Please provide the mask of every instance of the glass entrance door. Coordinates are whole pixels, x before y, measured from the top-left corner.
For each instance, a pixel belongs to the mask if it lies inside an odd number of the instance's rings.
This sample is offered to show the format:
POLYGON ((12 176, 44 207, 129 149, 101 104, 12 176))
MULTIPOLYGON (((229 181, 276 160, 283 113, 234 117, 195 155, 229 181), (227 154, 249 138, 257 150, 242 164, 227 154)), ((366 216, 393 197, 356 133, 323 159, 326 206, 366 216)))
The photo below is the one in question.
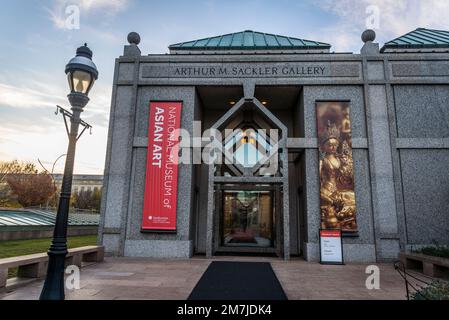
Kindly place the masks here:
POLYGON ((222 246, 227 247, 244 247, 273 248, 275 245, 275 223, 274 200, 274 191, 223 191, 223 201, 222 230, 222 246))

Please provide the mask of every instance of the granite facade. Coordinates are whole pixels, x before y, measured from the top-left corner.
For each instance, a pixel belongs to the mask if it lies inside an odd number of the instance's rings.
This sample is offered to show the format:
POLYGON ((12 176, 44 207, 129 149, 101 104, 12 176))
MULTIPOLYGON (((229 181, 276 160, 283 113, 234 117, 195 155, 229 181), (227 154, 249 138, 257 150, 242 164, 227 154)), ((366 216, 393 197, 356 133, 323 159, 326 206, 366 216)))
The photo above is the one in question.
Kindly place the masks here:
POLYGON ((289 132, 289 139, 281 159, 289 168, 277 182, 289 186, 280 208, 285 214, 279 223, 277 254, 287 259, 292 255, 301 254, 307 261, 319 260, 319 162, 315 105, 317 101, 349 101, 352 127, 356 203, 359 231, 357 237, 343 238, 345 262, 389 261, 397 258, 399 251, 414 246, 434 243, 449 244, 449 171, 446 166, 449 155, 449 74, 447 70, 449 55, 443 53, 379 54, 378 45, 366 43, 361 54, 256 54, 223 55, 217 54, 185 55, 142 55, 136 45, 125 46, 125 54, 116 60, 106 163, 100 239, 109 255, 184 258, 197 254, 213 255, 216 247, 215 204, 211 191, 213 170, 207 165, 180 164, 179 171, 177 230, 176 234, 141 233, 140 228, 144 197, 149 109, 149 102, 153 100, 183 101, 181 127, 193 134, 193 120, 202 121, 203 126, 212 125, 226 113, 204 104, 197 88, 237 86, 247 99, 253 99, 256 86, 282 87, 293 86, 298 88, 298 100, 290 110, 274 110, 268 117, 281 122, 289 132), (295 163, 287 158, 292 153, 299 155, 295 163))

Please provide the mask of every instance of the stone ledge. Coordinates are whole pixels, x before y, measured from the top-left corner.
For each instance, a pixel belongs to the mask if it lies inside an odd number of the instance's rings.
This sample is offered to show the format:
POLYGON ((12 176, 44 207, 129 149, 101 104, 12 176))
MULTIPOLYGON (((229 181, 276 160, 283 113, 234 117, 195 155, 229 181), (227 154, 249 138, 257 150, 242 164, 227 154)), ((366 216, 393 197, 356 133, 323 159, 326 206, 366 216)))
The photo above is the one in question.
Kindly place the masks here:
POLYGON ((433 256, 417 253, 400 253, 400 257, 403 258, 421 261, 432 262, 430 263, 438 264, 442 266, 447 267, 449 268, 449 259, 447 258, 433 256))
MULTIPOLYGON (((35 279, 42 278, 46 275, 48 263, 48 257, 47 253, 36 254, 0 259, 0 289, 8 286, 8 269, 17 267, 19 268, 18 272, 19 278, 30 278, 35 279)), ((80 267, 82 266, 82 262, 102 262, 104 258, 104 247, 100 246, 88 246, 71 249, 69 249, 66 258, 66 265, 76 265, 80 267)))
POLYGON ((160 258, 183 258, 188 259, 192 257, 193 253, 193 248, 192 241, 188 241, 176 240, 173 241, 169 240, 126 240, 125 243, 124 257, 137 257, 160 258))
POLYGON ((449 259, 440 257, 431 256, 423 254, 406 252, 408 253, 400 253, 400 261, 404 264, 405 268, 422 270, 425 275, 432 277, 436 277, 449 278, 449 259))
POLYGON ((396 148, 399 149, 436 149, 434 148, 441 149, 449 149, 449 138, 396 138, 396 148))
POLYGON ((104 234, 121 234, 122 229, 120 228, 104 228, 102 232, 104 234))
MULTIPOLYGON (((287 138, 287 148, 294 149, 318 149, 318 138, 287 138)), ((352 138, 353 149, 368 149, 368 138, 352 138)), ((133 148, 148 148, 148 138, 142 137, 135 137, 133 143, 133 148)), ((211 142, 203 139, 205 141, 201 141, 201 147, 206 147, 211 142)), ((449 147, 449 141, 448 144, 449 147)))

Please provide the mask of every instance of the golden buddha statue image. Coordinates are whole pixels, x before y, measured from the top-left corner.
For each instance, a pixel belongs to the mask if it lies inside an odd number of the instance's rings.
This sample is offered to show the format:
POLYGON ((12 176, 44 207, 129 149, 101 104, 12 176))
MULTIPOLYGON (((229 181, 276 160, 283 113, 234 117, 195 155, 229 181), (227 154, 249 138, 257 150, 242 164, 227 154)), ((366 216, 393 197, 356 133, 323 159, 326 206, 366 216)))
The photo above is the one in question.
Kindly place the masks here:
MULTIPOLYGON (((329 114, 318 120, 327 120, 326 126, 322 125, 319 131, 320 151, 320 164, 319 169, 320 173, 321 229, 340 229, 344 232, 357 232, 353 169, 353 163, 350 131, 340 131, 346 129, 343 125, 345 116, 340 117, 329 117, 329 114), (340 123, 336 122, 340 119, 340 123)), ((335 105, 331 107, 335 110, 335 105)))

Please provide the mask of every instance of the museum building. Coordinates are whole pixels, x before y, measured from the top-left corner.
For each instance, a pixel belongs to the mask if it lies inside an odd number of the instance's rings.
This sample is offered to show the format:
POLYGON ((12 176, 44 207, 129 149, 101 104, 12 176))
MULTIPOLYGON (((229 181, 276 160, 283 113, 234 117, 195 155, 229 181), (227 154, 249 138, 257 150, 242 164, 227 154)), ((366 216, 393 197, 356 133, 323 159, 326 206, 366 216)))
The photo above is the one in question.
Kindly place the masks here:
POLYGON ((401 251, 429 244, 449 245, 449 32, 419 28, 380 47, 372 30, 363 32, 360 54, 331 52, 331 44, 265 33, 246 31, 175 44, 169 46, 169 54, 142 55, 139 48, 140 36, 131 32, 123 55, 116 60, 106 160, 99 240, 110 255, 132 257, 189 258, 195 255, 213 256, 230 254, 271 255, 287 260, 293 257, 302 257, 308 261, 320 261, 319 230, 341 230, 344 260, 348 262, 393 261, 401 251))

